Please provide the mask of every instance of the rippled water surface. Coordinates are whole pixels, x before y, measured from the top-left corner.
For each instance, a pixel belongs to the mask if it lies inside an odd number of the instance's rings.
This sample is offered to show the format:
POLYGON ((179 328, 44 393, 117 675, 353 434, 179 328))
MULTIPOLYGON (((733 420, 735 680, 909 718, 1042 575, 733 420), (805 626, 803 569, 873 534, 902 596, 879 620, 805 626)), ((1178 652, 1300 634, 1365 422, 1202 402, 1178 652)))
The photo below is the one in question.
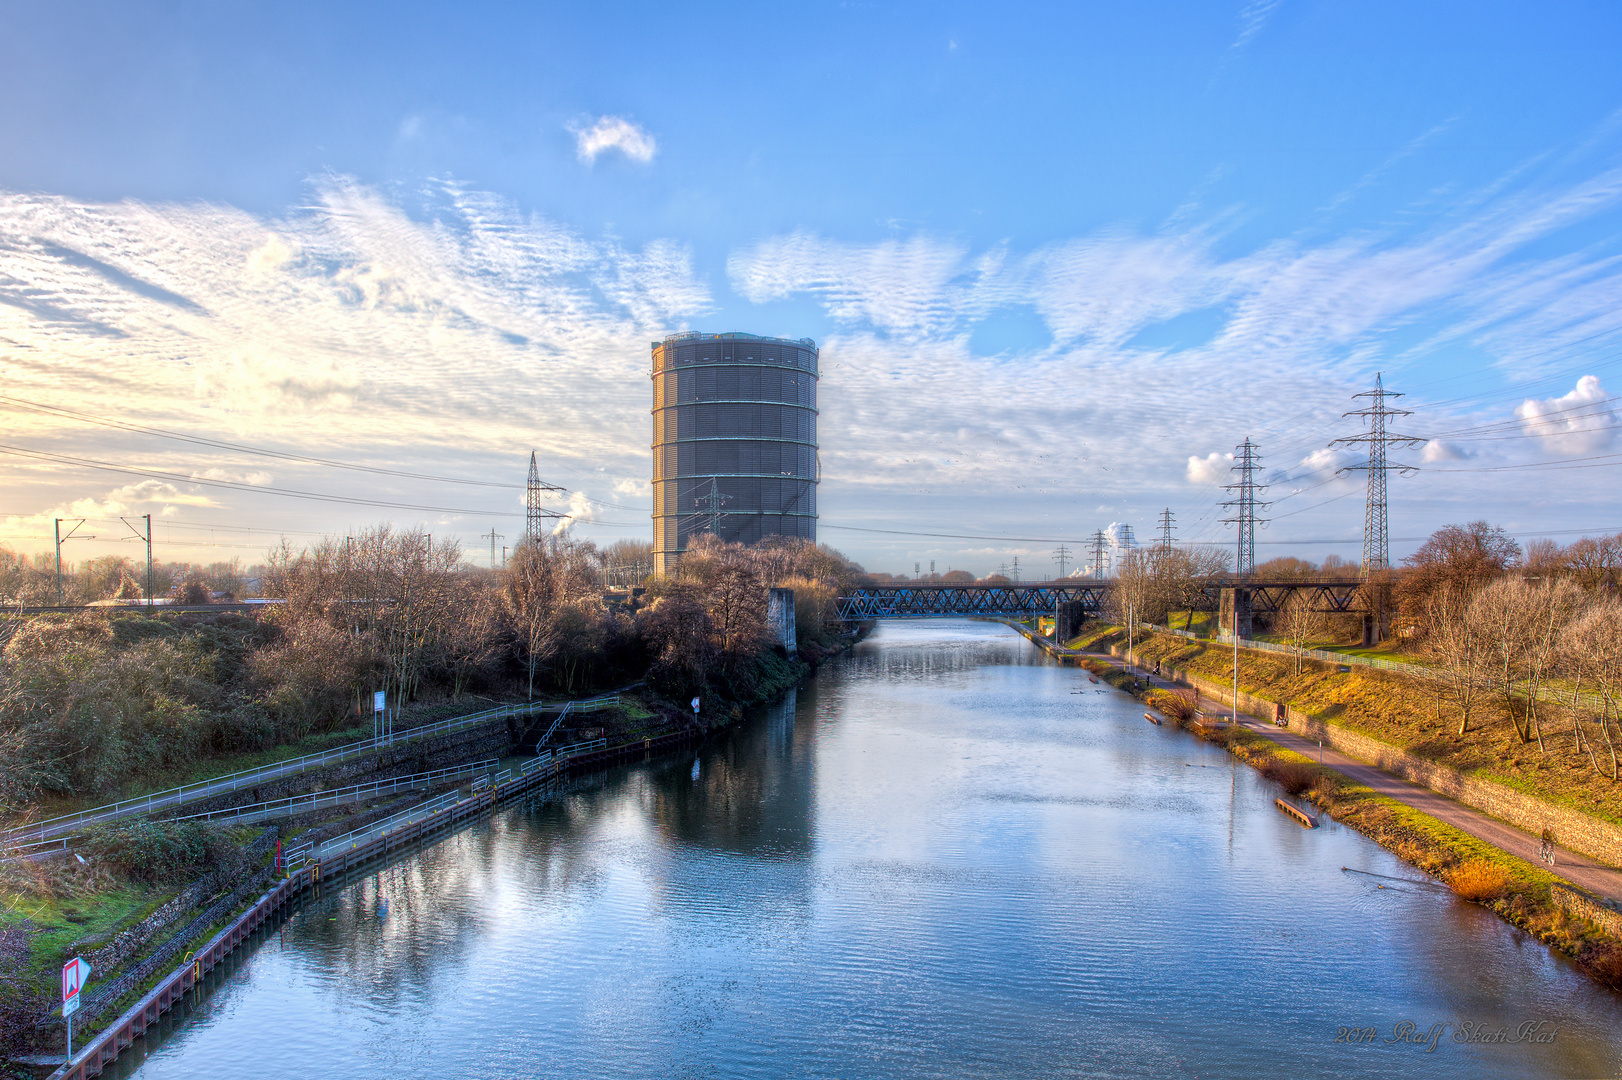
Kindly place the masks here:
POLYGON ((1146 724, 1141 709, 1074 668, 1055 667, 1000 625, 939 622, 889 625, 772 711, 691 755, 613 772, 581 791, 516 807, 327 895, 287 922, 190 1014, 122 1070, 140 1077, 792 1077, 1282 1076, 1617 1077, 1622 1059, 1622 1002, 1533 940, 1432 884, 1360 835, 1331 823, 1307 832, 1273 808, 1276 787, 1185 733, 1146 724), (1454 1040, 1461 1022, 1511 1028, 1528 1022, 1552 1042, 1472 1046, 1454 1040), (1373 1042, 1336 1043, 1341 1028, 1373 1029, 1373 1042), (1401 1022, 1415 1024, 1417 1043, 1387 1041, 1401 1022))

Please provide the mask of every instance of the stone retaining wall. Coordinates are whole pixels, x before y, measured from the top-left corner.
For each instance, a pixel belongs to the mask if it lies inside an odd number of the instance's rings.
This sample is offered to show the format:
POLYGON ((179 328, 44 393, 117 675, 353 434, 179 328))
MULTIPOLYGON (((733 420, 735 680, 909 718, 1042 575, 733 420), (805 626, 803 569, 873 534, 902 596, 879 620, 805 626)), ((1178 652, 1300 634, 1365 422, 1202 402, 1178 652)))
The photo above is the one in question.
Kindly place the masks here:
MULTIPOLYGON (((1622 827, 1518 791, 1500 783, 1469 776, 1344 727, 1310 716, 1304 712, 1240 691, 1239 709, 1264 719, 1286 718, 1289 730, 1308 738, 1317 739, 1338 750, 1536 835, 1548 827, 1559 844, 1613 866, 1622 866, 1622 827)), ((1171 669, 1166 676, 1193 687, 1208 696, 1231 706, 1234 688, 1186 671, 1171 669)))
POLYGON ((1558 882, 1551 889, 1551 896, 1555 903, 1570 914, 1589 920, 1614 937, 1622 940, 1622 915, 1610 908, 1590 894, 1558 882))

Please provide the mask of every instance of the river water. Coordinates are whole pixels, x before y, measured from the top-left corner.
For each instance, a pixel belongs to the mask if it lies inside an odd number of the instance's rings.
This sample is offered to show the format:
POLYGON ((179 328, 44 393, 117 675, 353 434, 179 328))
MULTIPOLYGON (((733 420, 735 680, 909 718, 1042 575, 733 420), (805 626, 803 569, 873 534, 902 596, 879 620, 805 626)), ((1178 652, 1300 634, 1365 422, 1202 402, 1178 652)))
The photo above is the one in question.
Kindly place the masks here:
POLYGON ((1046 659, 1004 626, 963 622, 889 623, 778 706, 690 755, 616 771, 561 796, 516 806, 307 905, 179 1022, 118 1070, 145 1080, 206 1076, 287 1078, 606 1077, 1617 1077, 1622 1066, 1622 1001, 1526 935, 1450 894, 1355 832, 1330 822, 1308 832, 1273 807, 1277 787, 1186 733, 1145 723, 1135 702, 1046 659), (1463 1024, 1507 1029, 1513 1044, 1458 1042, 1463 1024))

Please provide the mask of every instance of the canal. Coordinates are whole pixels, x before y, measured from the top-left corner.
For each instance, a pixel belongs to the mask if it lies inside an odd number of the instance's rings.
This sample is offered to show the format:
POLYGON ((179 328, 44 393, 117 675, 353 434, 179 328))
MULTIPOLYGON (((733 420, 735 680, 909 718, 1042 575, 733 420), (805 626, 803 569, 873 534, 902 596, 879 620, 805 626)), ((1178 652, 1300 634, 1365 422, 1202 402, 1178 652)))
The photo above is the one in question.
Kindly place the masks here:
POLYGON ((1056 667, 1006 627, 972 622, 891 623, 775 708, 690 755, 616 771, 558 797, 518 805, 311 903, 248 956, 187 1018, 118 1066, 136 1077, 865 1077, 1616 1077, 1622 1065, 1622 1000, 1487 911, 1462 902, 1357 833, 1332 823, 1308 832, 1274 809, 1275 786, 1188 734, 1144 722, 1141 708, 1075 668, 1056 667), (1458 1042, 1462 1024, 1528 1037, 1516 1043, 1458 1042))

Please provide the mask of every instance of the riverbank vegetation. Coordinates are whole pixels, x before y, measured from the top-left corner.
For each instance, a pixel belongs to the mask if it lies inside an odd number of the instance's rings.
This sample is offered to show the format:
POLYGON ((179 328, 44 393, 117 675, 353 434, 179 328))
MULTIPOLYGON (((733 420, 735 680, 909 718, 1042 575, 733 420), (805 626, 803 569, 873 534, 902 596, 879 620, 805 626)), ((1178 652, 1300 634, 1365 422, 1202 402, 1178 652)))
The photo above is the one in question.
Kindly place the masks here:
MULTIPOLYGON (((1297 650, 1292 656, 1242 649, 1238 672, 1241 689, 1357 731, 1430 760, 1616 822, 1622 822, 1622 597, 1616 592, 1622 572, 1622 536, 1584 538, 1564 547, 1544 539, 1522 548, 1502 530, 1481 521, 1439 529, 1397 570, 1359 580, 1355 567, 1335 560, 1320 567, 1297 559, 1276 559, 1256 567, 1256 582, 1335 581, 1358 582, 1357 611, 1345 615, 1316 610, 1311 592, 1295 593, 1279 611, 1258 614, 1259 631, 1297 650), (1302 650, 1325 647, 1406 664, 1402 671, 1351 665, 1348 671, 1303 657, 1302 650), (1364 611, 1392 634, 1378 649, 1350 647, 1361 633, 1364 611)), ((1090 624, 1076 643, 1083 648, 1131 645, 1142 661, 1226 682, 1234 675, 1230 646, 1126 628, 1140 622, 1163 624, 1215 580, 1217 569, 1192 567, 1174 552, 1146 549, 1129 554, 1110 590, 1109 624, 1090 624)))
MULTIPOLYGON (((1487 907, 1551 947, 1578 961, 1590 974, 1615 989, 1622 990, 1622 940, 1587 919, 1572 914, 1559 901, 1555 891, 1564 885, 1555 873, 1529 863, 1418 810, 1383 795, 1256 732, 1241 728, 1198 725, 1191 691, 1151 690, 1143 695, 1146 702, 1166 715, 1171 721, 1220 746, 1280 785, 1285 793, 1312 804, 1332 818, 1363 833, 1411 865, 1444 884, 1462 898, 1487 907)), ((1089 668, 1124 689, 1132 680, 1123 671, 1094 661, 1089 668)))
POLYGON ((674 701, 697 695, 731 703, 752 701, 781 684, 787 666, 836 646, 841 636, 835 601, 863 572, 833 550, 786 538, 747 548, 700 538, 674 574, 643 587, 610 591, 604 578, 638 555, 561 536, 519 546, 504 569, 468 566, 454 542, 381 526, 351 537, 329 538, 299 550, 285 544, 272 552, 261 574, 262 592, 277 602, 253 613, 114 608, 0 619, 0 813, 16 815, 46 799, 114 797, 195 772, 221 760, 265 760, 368 731, 377 690, 403 720, 478 707, 480 702, 581 695, 640 681, 674 701), (795 648, 773 654, 765 623, 768 588, 794 588, 797 622, 795 648))

